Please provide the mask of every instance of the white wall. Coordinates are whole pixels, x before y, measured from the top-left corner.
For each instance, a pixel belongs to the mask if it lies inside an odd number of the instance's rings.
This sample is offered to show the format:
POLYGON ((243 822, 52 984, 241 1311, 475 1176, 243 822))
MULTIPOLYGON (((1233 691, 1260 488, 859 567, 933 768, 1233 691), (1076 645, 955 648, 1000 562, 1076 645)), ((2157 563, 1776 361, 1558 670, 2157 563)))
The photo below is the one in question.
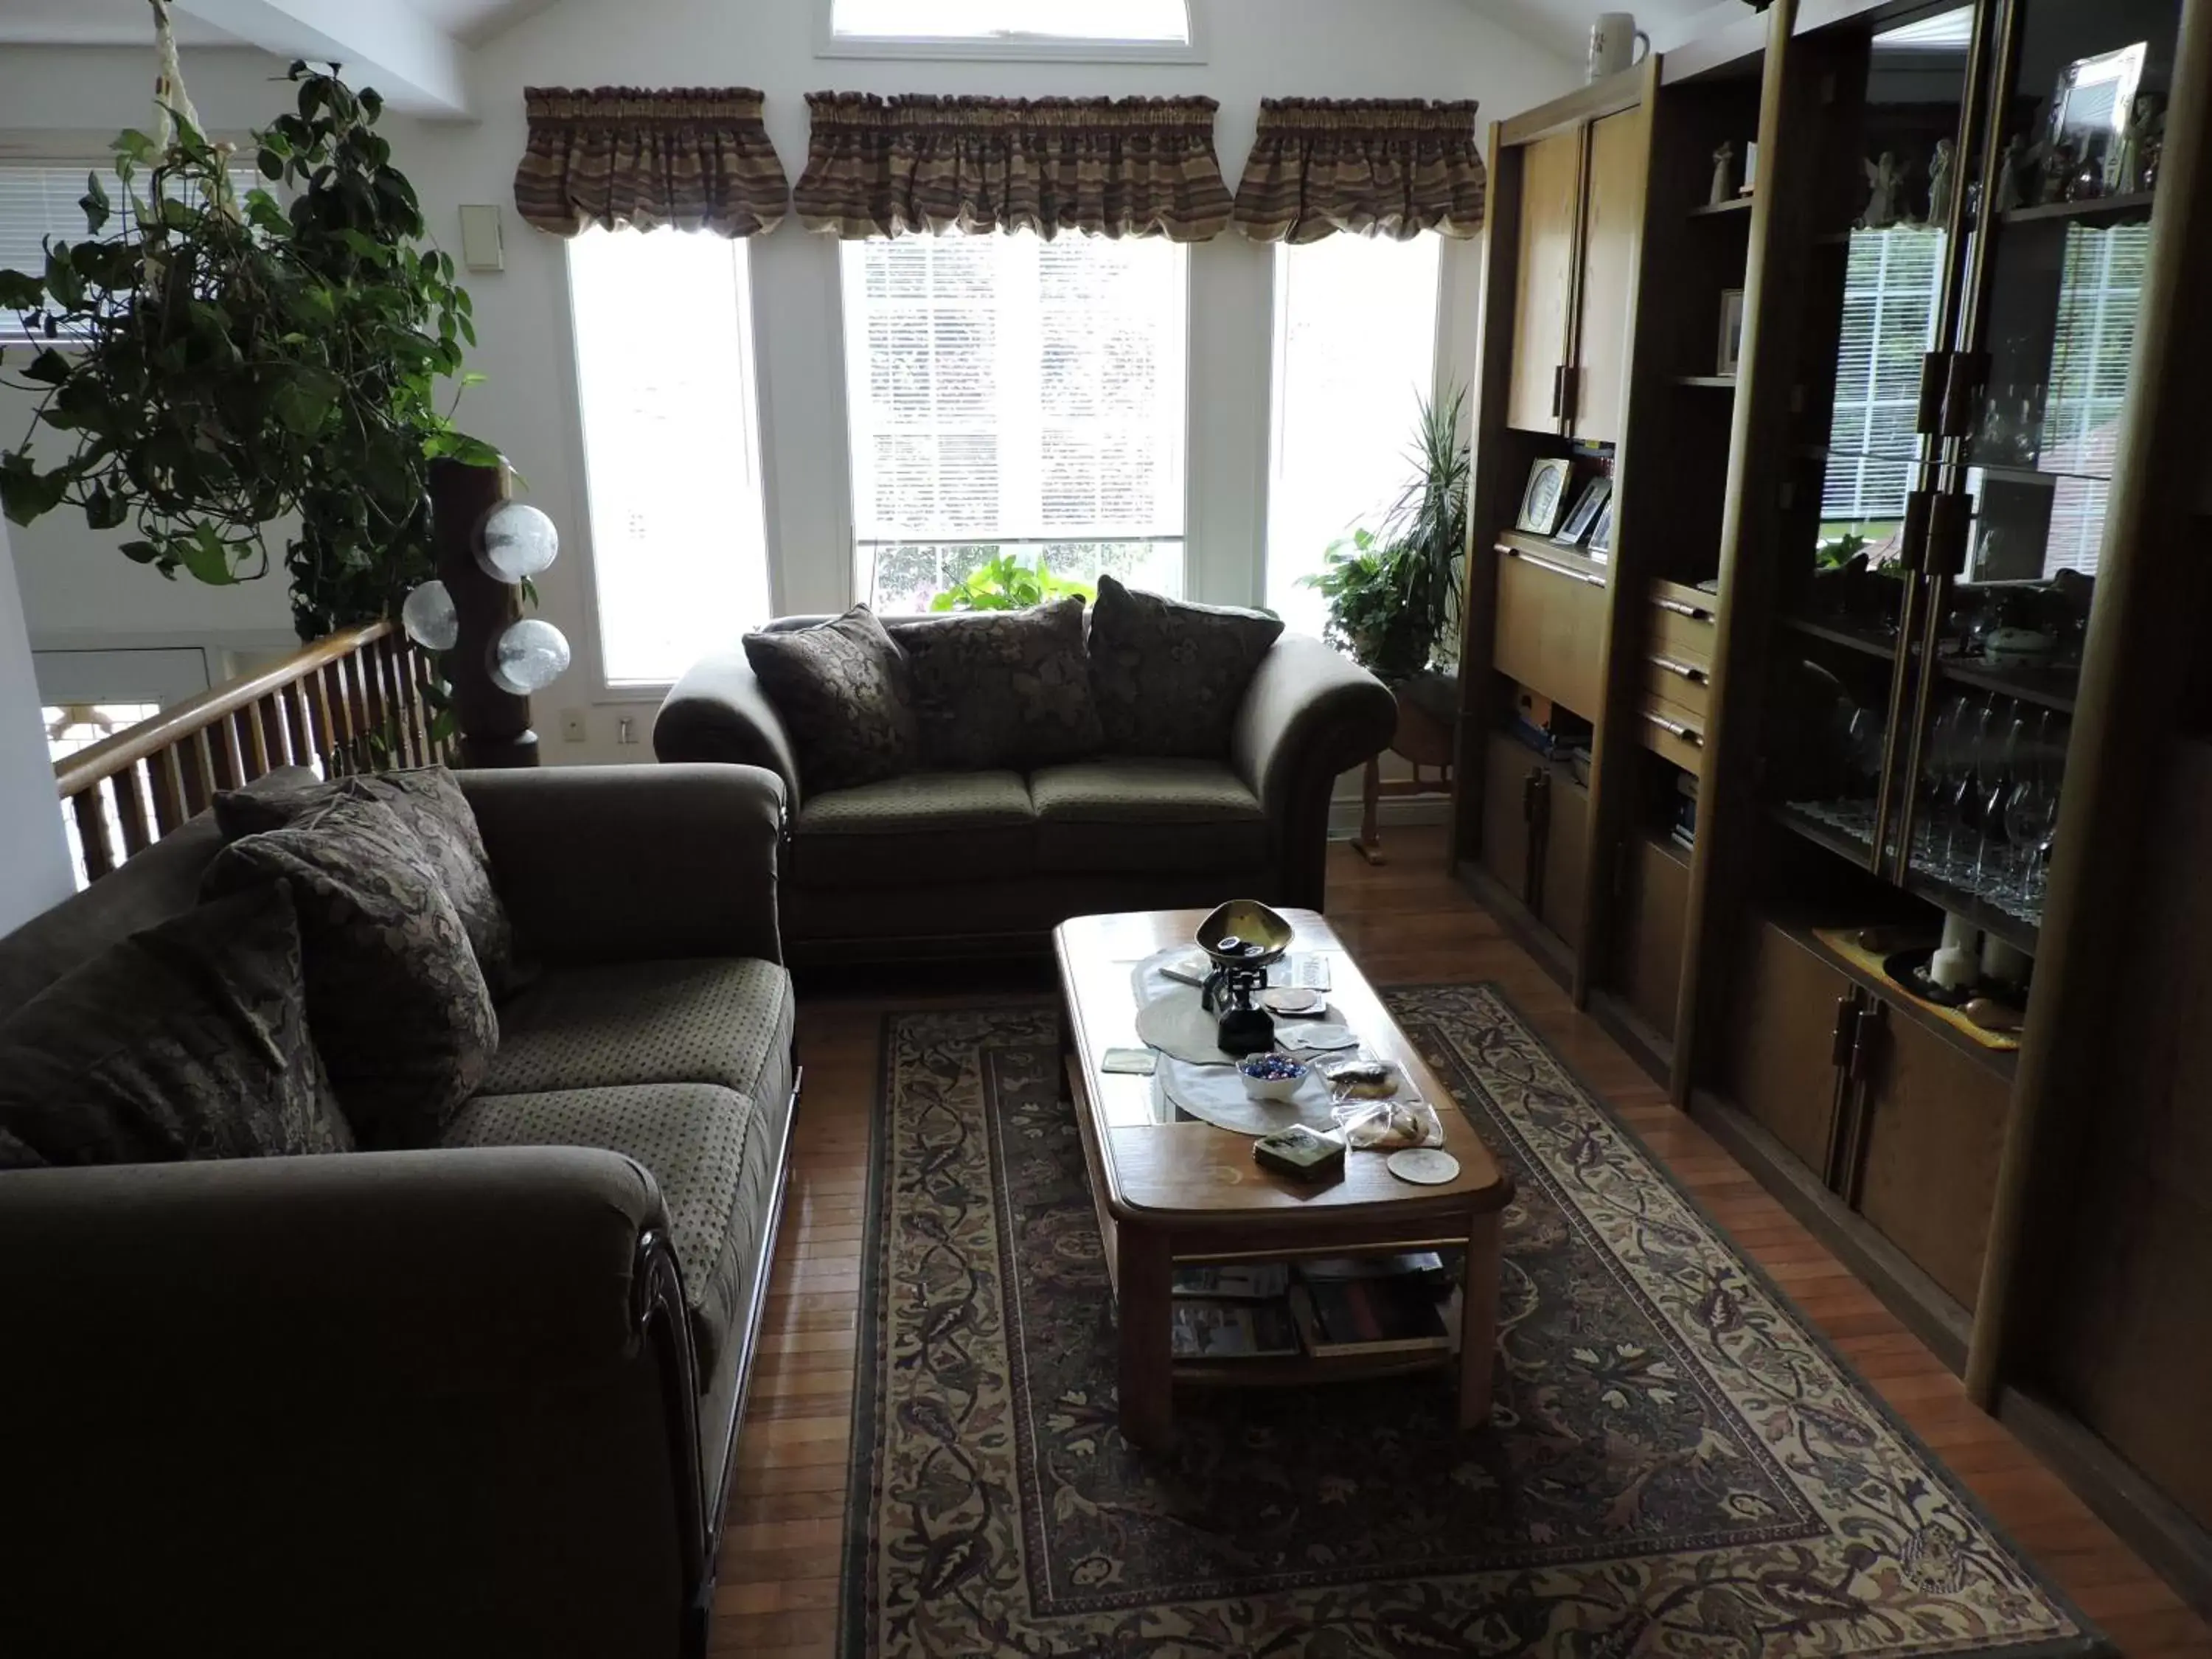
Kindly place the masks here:
MULTIPOLYGON (((1186 65, 909 62, 816 58, 814 0, 563 0, 477 52, 473 125, 387 119, 385 127, 441 240, 457 252, 460 204, 501 203, 507 223, 505 271, 469 276, 480 334, 471 367, 490 378, 463 402, 462 423, 507 453, 561 531, 564 558, 539 581, 544 614, 576 642, 578 667, 538 702, 548 759, 641 759, 612 742, 619 709, 599 696, 586 600, 588 544, 562 243, 521 225, 512 210, 512 175, 526 136, 521 89, 532 84, 748 84, 764 89, 769 131, 793 181, 804 166, 809 90, 1010 94, 1206 94, 1219 100, 1216 145, 1232 189, 1249 149, 1263 95, 1475 97, 1486 122, 1555 95, 1580 80, 1576 65, 1458 0, 1199 0, 1209 62, 1186 65), (562 743, 555 710, 587 706, 591 741, 562 743)), ((836 611, 852 598, 836 245, 792 223, 752 243, 774 598, 783 611, 836 611)), ((1261 596, 1270 347, 1271 253, 1232 232, 1193 250, 1188 593, 1216 602, 1256 603, 1261 596)), ((179 615, 212 602, 230 616, 283 623, 282 592, 183 596, 144 587, 145 572, 88 557, 82 526, 68 534, 42 524, 22 537, 33 632, 77 632, 105 618, 179 615)), ((106 60, 132 54, 70 52, 67 76, 81 97, 46 89, 19 102, 15 65, 0 63, 0 120, 13 125, 29 107, 52 125, 111 128, 137 118, 143 83, 106 60)), ((228 52, 203 83, 192 53, 185 74, 210 127, 245 124, 276 103, 228 52)), ((1470 375, 1479 243, 1448 250, 1444 344, 1456 379, 1470 375)))
POLYGON ((0 524, 0 936, 70 894, 75 884, 58 803, 6 526, 0 524))

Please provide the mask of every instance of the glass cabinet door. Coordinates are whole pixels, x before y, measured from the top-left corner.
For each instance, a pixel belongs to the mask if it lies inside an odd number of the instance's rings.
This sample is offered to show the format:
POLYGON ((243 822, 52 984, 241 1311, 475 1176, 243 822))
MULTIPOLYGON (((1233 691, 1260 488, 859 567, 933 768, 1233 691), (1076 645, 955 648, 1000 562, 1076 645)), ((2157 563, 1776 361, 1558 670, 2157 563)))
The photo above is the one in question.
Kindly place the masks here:
POLYGON ((1974 391, 1970 410, 1947 444, 1942 487, 1966 502, 1956 577, 1933 573, 1918 645, 1934 667, 1918 692, 1909 823, 1899 865, 1908 886, 2029 951, 2035 946, 2084 635, 2095 589, 2112 473, 2124 434, 2179 6, 2177 0, 2014 0, 1996 64, 1990 169, 1970 185, 1976 226, 1961 338, 1974 391), (1993 179, 1994 212, 1980 211, 1993 179))

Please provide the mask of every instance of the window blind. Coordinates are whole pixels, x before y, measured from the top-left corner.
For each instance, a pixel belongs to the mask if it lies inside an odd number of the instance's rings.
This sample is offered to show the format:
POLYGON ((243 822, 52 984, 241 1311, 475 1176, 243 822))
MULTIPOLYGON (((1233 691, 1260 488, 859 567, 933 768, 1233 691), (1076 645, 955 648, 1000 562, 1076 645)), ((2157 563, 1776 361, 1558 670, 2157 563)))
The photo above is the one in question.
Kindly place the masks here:
POLYGON ((1049 242, 1022 234, 872 240, 841 244, 855 540, 861 590, 882 610, 915 610, 1001 551, 1081 580, 1109 569, 1148 586, 1180 592, 1184 517, 1187 270, 1184 249, 1164 240, 1061 236, 1049 242))
POLYGON ((836 40, 1011 40, 1023 39, 1189 44, 1191 34, 1188 0, 831 0, 831 30, 836 40))
POLYGON ((2148 223, 2102 228, 2069 225, 2063 251, 2051 374, 2045 404, 2039 466, 2058 475, 2043 567, 2046 577, 2065 568, 2095 574, 2135 343, 2149 241, 2148 223))
POLYGON ((1918 446, 1915 426, 1923 355, 1932 346, 1945 233, 1929 228, 1900 226, 1877 231, 1853 231, 1848 256, 1833 415, 1822 503, 1824 522, 1879 522, 1901 519, 1918 446))

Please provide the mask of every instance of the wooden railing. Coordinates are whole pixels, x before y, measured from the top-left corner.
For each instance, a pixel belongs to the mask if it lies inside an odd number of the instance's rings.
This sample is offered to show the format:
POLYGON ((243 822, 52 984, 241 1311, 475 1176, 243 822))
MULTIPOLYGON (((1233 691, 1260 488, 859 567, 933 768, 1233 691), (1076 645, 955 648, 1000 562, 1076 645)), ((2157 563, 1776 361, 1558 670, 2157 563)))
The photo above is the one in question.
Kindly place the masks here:
POLYGON ((54 763, 59 797, 74 825, 88 878, 95 881, 206 807, 215 791, 238 787, 286 764, 309 767, 325 777, 453 760, 459 741, 439 732, 430 695, 437 681, 436 665, 388 620, 341 630, 261 671, 217 686, 54 763))

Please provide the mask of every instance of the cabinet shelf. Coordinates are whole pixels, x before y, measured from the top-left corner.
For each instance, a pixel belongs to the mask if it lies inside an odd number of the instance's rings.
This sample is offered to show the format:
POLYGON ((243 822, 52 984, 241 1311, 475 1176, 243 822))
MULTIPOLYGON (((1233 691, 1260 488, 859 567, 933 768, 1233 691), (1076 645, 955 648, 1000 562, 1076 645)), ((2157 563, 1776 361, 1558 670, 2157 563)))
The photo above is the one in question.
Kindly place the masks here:
POLYGON ((1735 375, 1711 374, 1708 375, 1677 375, 1671 378, 1671 384, 1682 387, 1724 388, 1733 391, 1738 384, 1738 377, 1735 375))
POLYGON ((2008 696, 2024 702, 2070 714, 2074 709, 2079 676, 2079 666, 2015 666, 1991 665, 1975 659, 1941 659, 1937 666, 1943 678, 1966 685, 2008 696))
POLYGON ((1595 558, 1576 546, 1529 532, 1510 529, 1499 531, 1494 539, 1498 550, 1553 569, 1554 574, 1571 576, 1598 587, 1607 585, 1611 561, 1595 558))
POLYGON ((2039 930, 2036 923, 2001 908, 1978 896, 1916 868, 1908 870, 1904 887, 1914 896, 1959 916, 1973 927, 1997 938, 2033 957, 2037 952, 2039 930))
POLYGON ((1895 658, 1894 641, 1838 625, 1785 615, 1781 619, 1784 626, 1792 631, 1887 661, 1895 658))
POLYGON ((2149 217, 2154 199, 2154 192, 2144 191, 2087 199, 2032 205, 2003 210, 1999 214, 2000 223, 2009 226, 2058 222, 2083 222, 2100 224, 2145 221, 2149 217))
POLYGON ((1863 869, 1870 869, 1873 850, 1871 842, 1816 818, 1785 803, 1770 802, 1767 810, 1772 821, 1863 869))
POLYGON ((1694 218, 1738 216, 1747 216, 1754 199, 1753 196, 1744 195, 1717 203, 1707 203, 1688 209, 1687 216, 1694 218))
POLYGON ((1775 926, 1832 969, 1881 1000, 1933 1036, 2009 1084, 2018 1067, 2018 1051, 1988 1048, 1931 1012, 1885 975, 1869 973, 1858 963, 1831 948, 1813 928, 1773 919, 1775 926))

